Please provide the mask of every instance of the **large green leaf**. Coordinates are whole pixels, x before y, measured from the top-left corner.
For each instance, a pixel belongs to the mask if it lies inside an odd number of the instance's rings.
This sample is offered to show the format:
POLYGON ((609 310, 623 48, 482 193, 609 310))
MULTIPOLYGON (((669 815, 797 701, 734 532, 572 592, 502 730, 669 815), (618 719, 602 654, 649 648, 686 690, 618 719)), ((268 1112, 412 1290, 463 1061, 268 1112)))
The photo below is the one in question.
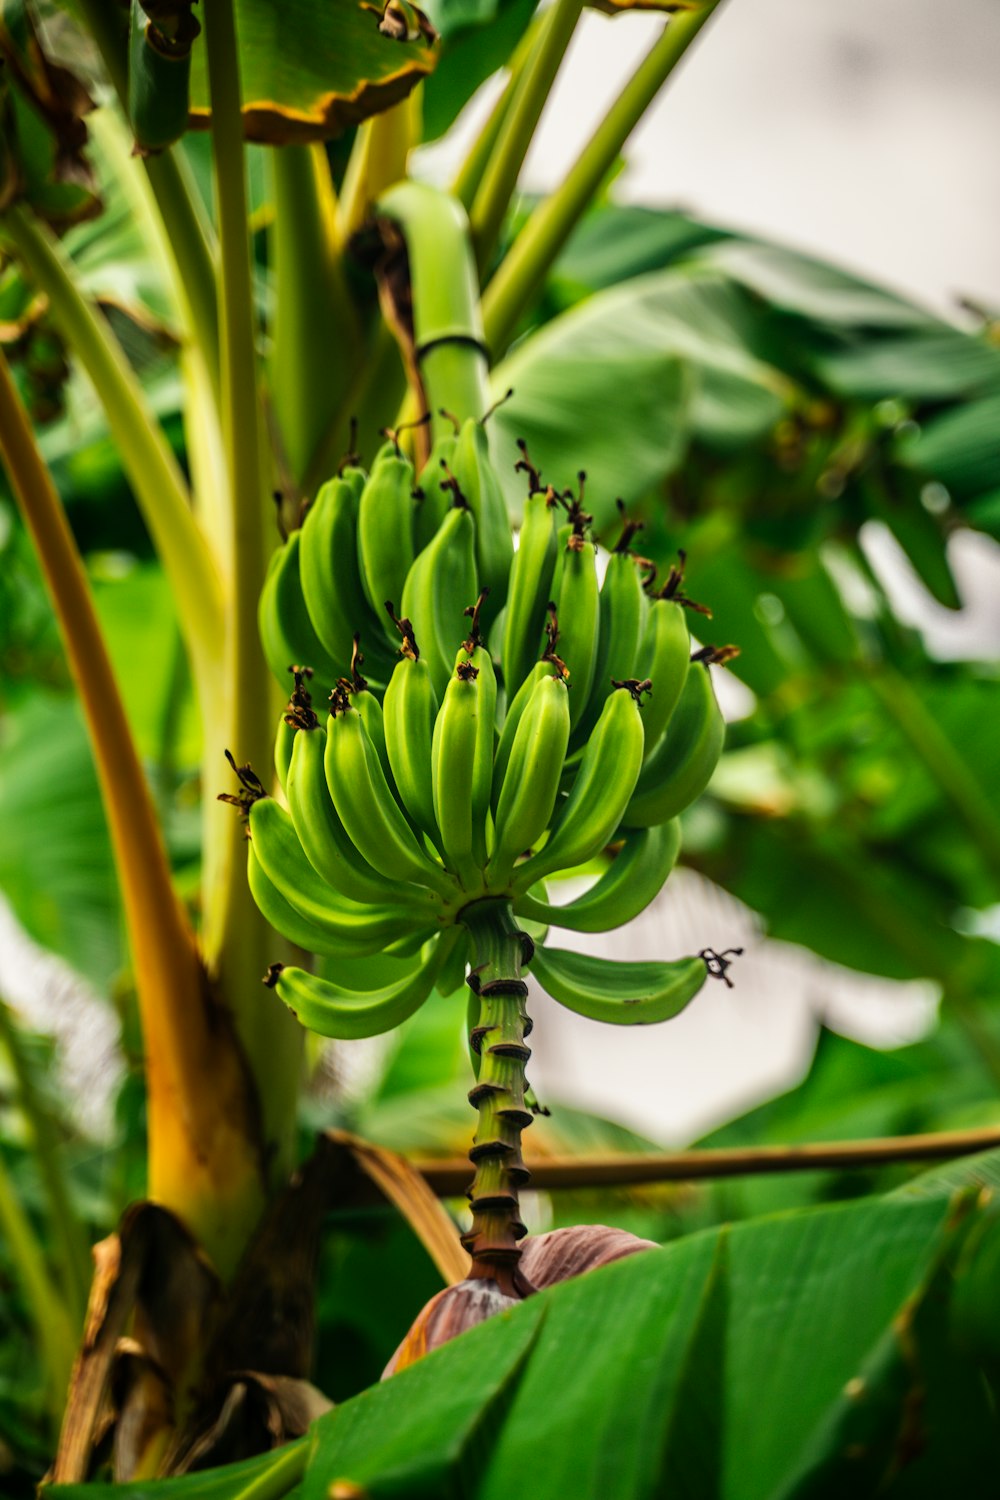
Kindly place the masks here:
POLYGON ((38 943, 63 957, 100 987, 106 986, 119 967, 122 958, 118 896, 106 826, 90 750, 75 701, 65 698, 37 697, 5 718, 3 743, 0 747, 0 889, 25 929, 38 943))
POLYGON ((348 1495, 351 1483, 372 1500, 393 1496, 416 1500, 457 1500, 474 1490, 476 1474, 487 1464, 493 1432, 502 1423, 502 1401, 534 1343, 545 1308, 544 1299, 536 1298, 519 1308, 517 1318, 503 1313, 489 1325, 488 1355, 484 1357, 482 1336, 461 1339, 450 1347, 447 1370, 434 1357, 418 1362, 385 1384, 377 1386, 322 1418, 314 1428, 311 1460, 302 1489, 302 1500, 328 1500, 339 1481, 348 1495))
POLYGON ((991 395, 965 405, 950 408, 923 421, 917 430, 903 430, 895 449, 900 462, 945 485, 960 502, 995 491, 1000 470, 1000 395, 991 395))
POLYGON ((783 312, 820 323, 883 329, 925 328, 938 321, 903 298, 823 262, 776 245, 733 241, 706 249, 699 258, 718 269, 783 312))
MULTIPOLYGON (((661 1250, 637 1254, 530 1298, 330 1412, 314 1426, 300 1500, 366 1494, 371 1500, 509 1497, 528 1486, 534 1500, 650 1500, 657 1495, 685 1495, 704 1500, 814 1500, 820 1496, 893 1494, 918 1453, 926 1491, 905 1487, 898 1493, 938 1495, 956 1463, 940 1413, 950 1387, 972 1392, 964 1426, 963 1496, 987 1500, 994 1475, 981 1466, 996 1440, 996 1420, 983 1396, 978 1356, 965 1356, 952 1339, 947 1304, 971 1262, 959 1254, 985 1222, 985 1210, 935 1194, 910 1199, 892 1198, 777 1216, 689 1237, 661 1250), (919 1405, 930 1359, 936 1361, 929 1418, 919 1405)), ((258 1466, 115 1491, 102 1485, 85 1492, 104 1500, 119 1492, 131 1500, 238 1500, 253 1480, 275 1500, 294 1482, 279 1483, 276 1455, 258 1466)), ((56 1500, 82 1500, 83 1491, 55 1488, 56 1500)))
POLYGON ((668 271, 634 278, 622 286, 603 291, 549 323, 517 347, 493 372, 492 389, 497 399, 512 387, 514 395, 495 413, 496 457, 512 503, 518 503, 522 487, 513 471, 519 438, 526 440, 533 460, 551 483, 564 488, 582 468, 588 475, 587 504, 601 527, 613 519, 616 496, 634 504, 678 467, 692 435, 724 452, 763 436, 781 416, 792 389, 786 380, 746 351, 747 313, 739 293, 721 277, 709 273, 691 277, 668 271))
MULTIPOLYGON (((319 7, 310 0, 286 0, 278 7, 269 0, 235 0, 245 132, 249 140, 286 143, 328 138, 401 100, 434 68, 435 52, 424 36, 398 41, 380 32, 378 15, 353 0, 327 0, 319 7)), ((192 54, 191 115, 193 123, 204 127, 210 119, 205 46, 196 45, 192 54)))

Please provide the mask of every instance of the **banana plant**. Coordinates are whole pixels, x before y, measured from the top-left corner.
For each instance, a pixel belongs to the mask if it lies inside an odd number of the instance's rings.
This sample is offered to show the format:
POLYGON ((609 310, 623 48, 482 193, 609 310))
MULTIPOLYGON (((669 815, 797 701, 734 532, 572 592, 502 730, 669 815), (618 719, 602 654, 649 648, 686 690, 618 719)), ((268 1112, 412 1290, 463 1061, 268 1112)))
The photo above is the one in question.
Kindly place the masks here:
MULTIPOLYGON (((809 730, 783 684, 780 652, 736 587, 752 556, 805 642, 864 673, 995 869, 997 834, 976 784, 883 661, 877 670, 838 610, 794 609, 797 572, 816 544, 812 483, 822 481, 854 536, 860 517, 882 517, 942 601, 956 602, 934 516, 906 499, 956 446, 944 414, 917 442, 903 418, 871 417, 849 329, 824 344, 801 338, 806 294, 790 275, 786 329, 761 333, 752 316, 783 270, 712 230, 687 230, 694 259, 673 282, 640 259, 606 300, 578 308, 590 214, 633 128, 717 7, 717 0, 663 6, 671 17, 556 191, 542 203, 514 199, 521 165, 582 11, 580 0, 501 5, 487 23, 459 6, 428 17, 409 4, 270 7, 265 0, 58 5, 41 32, 29 0, 2 0, 0 33, 5 69, 0 234, 23 310, 41 298, 45 331, 91 384, 174 597, 202 732, 201 888, 178 893, 128 715, 59 496, 23 404, 46 413, 45 360, 0 360, 0 429, 5 467, 40 558, 87 718, 122 892, 147 1079, 148 1200, 104 1247, 54 1476, 73 1483, 92 1471, 94 1446, 113 1429, 115 1476, 146 1480, 299 1434, 325 1403, 306 1382, 318 1222, 349 1193, 320 1150, 294 1179, 304 1027, 335 1039, 378 1035, 466 984, 476 1130, 466 1256, 401 1164, 381 1167, 455 1284, 424 1308, 390 1366, 399 1369, 472 1323, 517 1303, 527 1343, 533 1290, 646 1245, 524 1237, 522 1133, 532 1121, 525 975, 570 1010, 614 1024, 668 1020, 731 963, 726 949, 655 964, 589 959, 550 944, 548 931, 609 932, 650 905, 679 857, 679 818, 703 793, 722 753, 723 727, 711 675, 733 652, 695 641, 676 548, 699 486, 699 585, 729 639, 753 642, 736 664, 796 748, 809 730), (90 155, 113 177, 162 281, 182 379, 179 435, 161 423, 131 360, 136 322, 97 302, 84 276, 82 236, 100 205, 90 155), (505 66, 499 98, 447 193, 409 178, 412 151, 447 128, 478 82, 505 66), (655 380, 628 375, 629 431, 609 443, 607 326, 623 331, 655 380), (83 26, 101 61, 85 89, 47 55, 54 27, 64 59, 83 26), (599 878, 567 904, 550 887, 564 874, 600 864, 599 878), (543 370, 575 392, 570 412, 535 398, 543 370), (810 397, 823 369, 843 405, 810 397), (754 440, 747 475, 732 456, 754 440), (149 1288, 168 1265, 162 1300, 149 1288)), ((889 914, 892 940, 968 999, 983 971, 962 941, 901 920, 889 914)), ((301 1444, 234 1482, 285 1494, 307 1468, 301 1444)), ((885 315, 899 367, 935 333, 894 306, 885 315)), ((310 1480, 331 1495, 352 1467, 323 1459, 310 1480)), ((44 1319, 60 1371, 67 1365, 66 1318, 44 1319)), ((984 354, 973 384, 984 408, 994 396, 992 357, 984 354)), ((987 502, 963 469, 953 491, 970 510, 987 502)), ((833 841, 807 817, 778 837, 833 841)), ((835 828, 841 883, 858 849, 835 828)), ((718 1281, 697 1336, 716 1337, 718 1281)), ((690 857, 711 867, 712 847, 694 840, 690 857)))

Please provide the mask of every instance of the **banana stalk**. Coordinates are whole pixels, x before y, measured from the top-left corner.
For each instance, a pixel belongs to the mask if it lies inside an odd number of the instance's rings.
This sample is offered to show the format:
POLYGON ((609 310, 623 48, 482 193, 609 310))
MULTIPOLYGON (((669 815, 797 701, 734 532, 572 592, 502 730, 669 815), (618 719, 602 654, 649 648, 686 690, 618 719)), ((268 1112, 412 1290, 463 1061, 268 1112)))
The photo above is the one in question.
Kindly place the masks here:
POLYGON ((476 1171, 469 1195, 473 1223, 461 1241, 473 1260, 469 1278, 494 1280, 507 1295, 523 1295, 525 1289, 518 1279, 520 1241, 527 1231, 520 1217, 519 1191, 531 1177, 521 1155, 521 1134, 534 1118, 525 1103, 525 1066, 531 1052, 524 1041, 532 1026, 525 1009, 527 986, 520 975, 532 952, 531 940, 518 928, 508 902, 487 900, 471 904, 460 918, 470 934, 472 963, 469 982, 479 1006, 478 1022, 471 1029, 470 1040, 480 1059, 478 1079, 468 1098, 480 1116, 469 1156, 476 1171))

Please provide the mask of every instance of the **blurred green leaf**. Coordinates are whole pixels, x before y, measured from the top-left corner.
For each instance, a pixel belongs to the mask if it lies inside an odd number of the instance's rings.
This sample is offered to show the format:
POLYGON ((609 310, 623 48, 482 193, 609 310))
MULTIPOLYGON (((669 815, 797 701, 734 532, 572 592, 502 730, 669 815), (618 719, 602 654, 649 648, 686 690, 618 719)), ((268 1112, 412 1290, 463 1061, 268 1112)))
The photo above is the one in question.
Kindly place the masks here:
POLYGON ((792 389, 786 380, 747 352, 746 317, 737 292, 719 276, 687 277, 668 271, 635 278, 624 285, 601 292, 553 320, 516 348, 492 373, 492 389, 497 399, 512 387, 514 394, 495 414, 496 457, 511 505, 520 503, 523 485, 513 471, 520 437, 549 482, 564 488, 582 468, 588 475, 587 502, 599 528, 612 521, 616 496, 633 505, 677 468, 692 435, 719 451, 731 451, 764 435, 784 412, 792 389))
POLYGON ((101 800, 86 733, 74 700, 37 696, 4 718, 0 755, 0 889, 28 934, 44 947, 56 953, 103 990, 122 964, 119 901, 101 800))

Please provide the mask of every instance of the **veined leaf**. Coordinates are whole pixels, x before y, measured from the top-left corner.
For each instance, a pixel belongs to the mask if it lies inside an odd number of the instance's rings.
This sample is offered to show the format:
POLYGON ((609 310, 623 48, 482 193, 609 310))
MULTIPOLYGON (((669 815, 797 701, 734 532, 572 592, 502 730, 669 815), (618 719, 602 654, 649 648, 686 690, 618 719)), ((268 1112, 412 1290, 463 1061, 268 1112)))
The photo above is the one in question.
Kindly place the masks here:
POLYGON ((747 305, 737 290, 714 273, 683 274, 668 270, 639 277, 596 295, 552 321, 515 349, 492 373, 492 390, 498 399, 511 387, 514 396, 495 413, 496 459, 511 504, 521 505, 523 485, 512 469, 518 457, 516 441, 523 438, 547 481, 563 488, 582 467, 588 475, 587 503, 600 529, 615 517, 615 497, 634 504, 677 468, 693 436, 716 450, 729 451, 763 436, 782 415, 793 389, 789 380, 747 352, 747 305))
MULTIPOLYGON (((400 101, 433 70, 436 54, 426 35, 401 41, 380 33, 378 14, 352 0, 327 0, 319 7, 310 0, 285 0, 279 7, 270 0, 235 0, 245 132, 248 139, 276 144, 299 143, 331 137, 400 101)), ((194 47, 191 80, 191 116, 193 125, 207 127, 210 117, 205 48, 194 47)))
POLYGON ((316 1424, 301 1500, 327 1500, 338 1493, 366 1494, 372 1500, 392 1496, 416 1500, 460 1500, 473 1488, 465 1479, 483 1468, 491 1445, 490 1417, 497 1428, 502 1421, 501 1400, 513 1385, 535 1341, 545 1308, 543 1297, 534 1297, 517 1309, 517 1317, 504 1313, 436 1355, 429 1355, 382 1384, 335 1409, 316 1424), (488 1334, 485 1358, 483 1332, 488 1334))

